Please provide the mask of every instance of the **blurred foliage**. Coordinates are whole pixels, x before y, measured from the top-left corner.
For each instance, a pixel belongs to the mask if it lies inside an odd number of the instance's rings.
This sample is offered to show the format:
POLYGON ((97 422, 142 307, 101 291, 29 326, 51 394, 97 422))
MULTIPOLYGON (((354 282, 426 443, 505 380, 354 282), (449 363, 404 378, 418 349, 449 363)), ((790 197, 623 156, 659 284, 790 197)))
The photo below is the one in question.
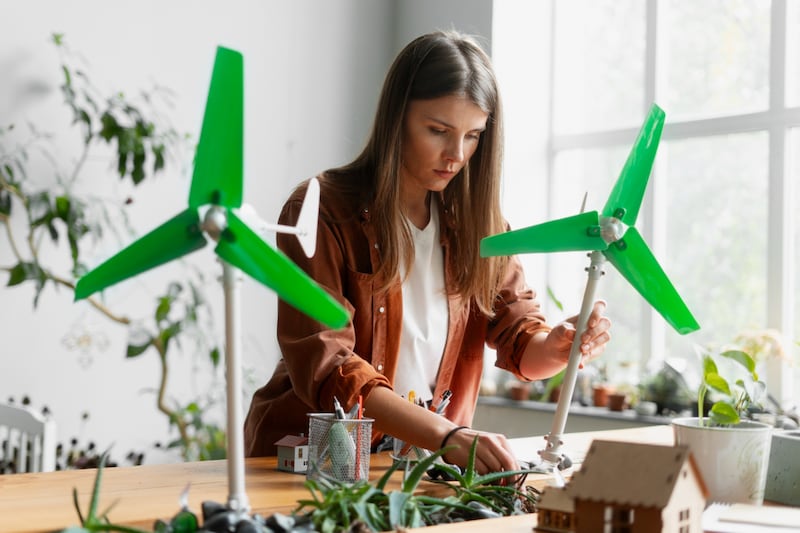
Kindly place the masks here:
MULTIPOLYGON (((14 263, 0 268, 8 274, 7 287, 34 286, 33 307, 38 307, 42 293, 48 286, 67 289, 72 295, 77 279, 89 270, 83 260, 87 250, 108 234, 131 234, 124 207, 132 203, 132 198, 99 198, 88 193, 97 174, 86 172, 86 162, 103 158, 110 148, 114 154, 111 175, 136 186, 163 172, 168 162, 183 149, 189 138, 169 126, 155 105, 157 97, 167 98, 168 90, 158 86, 148 92, 142 91, 136 103, 120 91, 105 97, 90 81, 85 71, 75 67, 76 57, 66 46, 63 35, 54 33, 52 41, 60 55, 62 80, 60 90, 64 104, 71 110, 73 130, 80 136, 79 153, 58 160, 51 149, 57 144, 53 136, 30 124, 28 138, 22 142, 15 140, 21 135, 14 125, 0 126, 0 226, 4 227, 14 263), (58 272, 55 266, 64 250, 68 250, 70 269, 68 273, 58 272)), ((221 458, 225 456, 224 431, 204 418, 210 403, 168 401, 166 392, 170 347, 189 337, 197 343, 196 353, 207 353, 209 362, 217 369, 220 355, 216 344, 207 339, 208 326, 197 324, 201 315, 210 321, 211 314, 200 290, 203 280, 201 273, 189 270, 180 280, 169 283, 165 294, 157 297, 152 326, 148 328, 106 306, 101 296, 89 298, 87 302, 108 319, 129 329, 128 359, 138 357, 152 348, 160 357, 161 369, 157 389, 157 407, 179 434, 166 446, 179 449, 184 460, 221 458)))

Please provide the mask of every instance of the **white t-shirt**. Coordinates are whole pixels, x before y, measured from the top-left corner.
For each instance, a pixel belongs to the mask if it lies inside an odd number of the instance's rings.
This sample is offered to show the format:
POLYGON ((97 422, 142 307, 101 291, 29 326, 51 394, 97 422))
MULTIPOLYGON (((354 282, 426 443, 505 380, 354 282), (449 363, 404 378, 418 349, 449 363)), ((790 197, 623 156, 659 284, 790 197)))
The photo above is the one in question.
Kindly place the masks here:
MULTIPOLYGON (((395 392, 407 398, 411 390, 419 400, 428 401, 432 399, 436 378, 443 353, 448 327, 448 303, 444 285, 444 261, 440 238, 438 208, 432 200, 431 215, 428 225, 422 230, 410 223, 415 249, 414 260, 409 273, 402 285, 403 313, 400 352, 394 387, 395 392)), ((405 268, 401 260, 400 275, 405 278, 405 268)))

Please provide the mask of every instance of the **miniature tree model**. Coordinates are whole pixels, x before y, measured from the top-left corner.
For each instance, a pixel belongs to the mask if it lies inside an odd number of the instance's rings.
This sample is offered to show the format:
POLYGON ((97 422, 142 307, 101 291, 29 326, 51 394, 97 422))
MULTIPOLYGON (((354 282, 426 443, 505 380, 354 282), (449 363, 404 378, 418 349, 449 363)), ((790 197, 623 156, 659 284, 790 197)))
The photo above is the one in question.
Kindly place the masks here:
POLYGON ((666 320, 681 335, 700 329, 698 324, 639 233, 634 226, 643 198, 664 123, 664 111, 654 104, 641 129, 624 166, 601 213, 591 211, 484 238, 481 243, 481 255, 485 257, 523 253, 542 253, 568 251, 589 251, 590 263, 586 288, 576 326, 576 330, 551 431, 548 435, 546 449, 539 452, 548 471, 562 464, 563 456, 559 453, 569 407, 571 402, 581 357, 580 350, 580 338, 585 330, 593 306, 596 283, 603 274, 602 267, 607 258, 628 281, 666 320))
MULTIPOLYGON (((218 47, 196 157, 187 209, 132 244, 80 279, 74 292, 77 301, 109 286, 202 248, 206 243, 206 234, 218 243, 214 251, 222 259, 226 326, 227 450, 229 491, 227 504, 228 512, 219 518, 222 530, 232 524, 250 520, 247 514, 250 508, 244 487, 244 449, 242 436, 239 296, 237 268, 276 292, 278 296, 301 311, 333 328, 342 327, 349 318, 347 311, 329 294, 309 277, 286 256, 269 245, 242 220, 253 218, 238 211, 242 206, 243 174, 243 58, 239 52, 218 47)), ((297 233, 306 254, 313 254, 316 241, 316 225, 319 195, 318 182, 311 180, 297 227, 262 224, 269 230, 297 233)))

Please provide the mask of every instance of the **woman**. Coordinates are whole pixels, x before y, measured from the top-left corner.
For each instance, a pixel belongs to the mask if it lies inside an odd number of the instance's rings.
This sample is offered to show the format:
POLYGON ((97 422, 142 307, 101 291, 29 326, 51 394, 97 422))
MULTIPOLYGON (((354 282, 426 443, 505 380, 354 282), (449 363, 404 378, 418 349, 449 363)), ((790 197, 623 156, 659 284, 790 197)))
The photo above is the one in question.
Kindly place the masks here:
MULTIPOLYGON (((496 365, 527 381, 552 376, 566 366, 575 329, 570 322, 548 327, 532 290, 526 286, 521 266, 514 257, 480 258, 480 239, 507 230, 499 205, 502 135, 501 104, 489 58, 471 38, 454 32, 435 32, 415 39, 399 54, 384 81, 372 133, 363 152, 350 164, 320 174, 321 194, 317 252, 308 260, 293 237, 278 235, 278 246, 349 309, 353 320, 343 330, 331 331, 280 300, 277 332, 283 356, 269 382, 255 393, 245 425, 246 452, 251 456, 276 454, 273 443, 286 434, 307 433, 309 412, 332 411, 335 397, 348 410, 362 397, 366 415, 374 419, 374 443, 385 433, 426 449, 454 446, 444 457, 449 463, 465 465, 474 436, 479 436, 475 462, 479 473, 515 469, 519 466, 504 436, 469 429, 477 400, 486 343, 497 351, 496 365), (453 392, 443 417, 402 398, 412 392, 423 400, 438 400, 447 389, 453 392)), ((609 320, 601 315, 605 304, 596 303, 582 342, 584 362, 600 355, 609 339, 609 320)), ((302 185, 287 201, 279 219, 283 225, 296 222, 306 187, 302 185)))

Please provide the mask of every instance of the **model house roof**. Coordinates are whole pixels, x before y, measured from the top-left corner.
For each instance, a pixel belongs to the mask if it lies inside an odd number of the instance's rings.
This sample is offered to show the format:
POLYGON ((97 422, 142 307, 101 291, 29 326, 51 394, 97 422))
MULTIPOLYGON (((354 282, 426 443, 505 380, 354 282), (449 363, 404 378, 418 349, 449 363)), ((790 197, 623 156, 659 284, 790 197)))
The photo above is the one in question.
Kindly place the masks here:
POLYGON ((701 490, 705 493, 706 489, 687 447, 683 446, 667 446, 596 440, 592 444, 579 471, 575 473, 569 484, 569 495, 576 500, 600 501, 646 507, 665 507, 668 503, 684 466, 688 464, 701 486, 701 490))
POLYGON ((274 445, 279 446, 293 447, 307 445, 308 443, 308 437, 300 435, 286 435, 274 443, 274 445))
POLYGON ((569 484, 565 487, 548 486, 542 493, 537 504, 538 508, 569 513, 573 513, 575 509, 574 499, 569 492, 569 484))

